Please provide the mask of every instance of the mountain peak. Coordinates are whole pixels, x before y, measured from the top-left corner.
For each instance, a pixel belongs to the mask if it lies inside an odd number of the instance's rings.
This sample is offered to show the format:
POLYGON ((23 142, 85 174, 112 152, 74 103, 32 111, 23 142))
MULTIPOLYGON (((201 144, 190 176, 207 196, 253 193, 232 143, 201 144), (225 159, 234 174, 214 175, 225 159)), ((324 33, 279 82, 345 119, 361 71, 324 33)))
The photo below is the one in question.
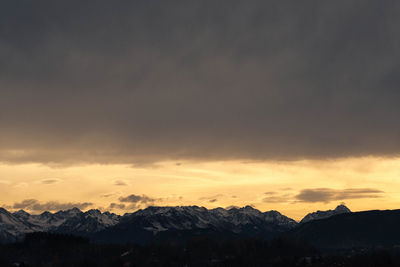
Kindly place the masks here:
POLYGON ((83 212, 79 209, 80 208, 75 207, 72 208, 64 211, 64 212, 70 214, 78 214, 83 212))
POLYGON ((80 212, 82 211, 78 208, 76 207, 72 207, 74 208, 70 209, 71 211, 80 212))
POLYGON ((100 214, 101 216, 102 212, 100 210, 96 209, 91 209, 85 212, 86 214, 99 215, 100 214))
POLYGON ((52 213, 48 211, 45 211, 43 212, 38 216, 40 216, 44 217, 52 215, 52 213))
POLYGON ((22 209, 19 210, 13 213, 13 215, 18 216, 16 217, 26 218, 30 216, 30 214, 22 209))
POLYGON ((250 215, 256 216, 262 214, 259 210, 254 208, 251 206, 248 205, 244 207, 239 209, 239 211, 244 213, 250 215))
POLYGON ((3 213, 8 214, 9 212, 5 209, 1 207, 0 208, 0 213, 3 213))
POLYGON ((343 213, 347 213, 351 212, 351 210, 343 204, 341 204, 339 205, 335 208, 336 213, 337 212, 343 213))
POLYGON ((61 210, 55 213, 57 215, 64 216, 68 216, 68 217, 83 213, 81 210, 75 207, 70 209, 65 210, 61 210))
POLYGON ((300 222, 301 223, 309 222, 310 221, 328 218, 332 216, 345 213, 350 213, 351 211, 343 204, 339 204, 334 210, 330 210, 322 211, 318 210, 318 211, 307 214, 300 222))

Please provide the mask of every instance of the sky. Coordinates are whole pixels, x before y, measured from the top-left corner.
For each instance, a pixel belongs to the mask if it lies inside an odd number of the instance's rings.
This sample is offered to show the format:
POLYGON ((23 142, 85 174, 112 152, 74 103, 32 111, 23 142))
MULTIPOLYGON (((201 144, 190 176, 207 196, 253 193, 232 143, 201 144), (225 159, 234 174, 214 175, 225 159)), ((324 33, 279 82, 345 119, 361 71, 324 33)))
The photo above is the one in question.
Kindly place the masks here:
POLYGON ((97 208, 123 214, 151 205, 197 205, 211 208, 250 205, 264 211, 274 209, 296 219, 313 210, 333 208, 343 202, 352 210, 400 208, 400 109, 399 18, 400 4, 395 1, 357 1, 353 0, 323 1, 169 1, 153 0, 84 2, 80 1, 21 1, 0 2, 0 205, 11 210, 24 209, 33 213, 78 207, 84 209, 97 208))

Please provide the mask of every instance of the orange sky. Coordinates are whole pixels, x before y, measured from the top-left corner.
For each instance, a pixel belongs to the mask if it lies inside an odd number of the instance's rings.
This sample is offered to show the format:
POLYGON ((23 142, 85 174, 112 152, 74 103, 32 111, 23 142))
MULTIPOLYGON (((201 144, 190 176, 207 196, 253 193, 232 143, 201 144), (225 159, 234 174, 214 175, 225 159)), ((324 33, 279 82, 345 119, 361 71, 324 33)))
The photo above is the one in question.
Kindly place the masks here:
MULTIPOLYGON (((274 209, 297 220, 301 219, 306 213, 317 210, 331 209, 343 201, 353 211, 373 209, 394 209, 400 207, 400 158, 387 158, 366 157, 362 158, 348 158, 332 160, 308 160, 285 162, 252 162, 230 161, 204 162, 161 162, 154 165, 133 166, 129 165, 78 165, 55 167, 37 164, 0 165, 0 204, 10 209, 23 200, 34 199, 39 203, 44 205, 49 202, 64 203, 93 203, 83 209, 98 208, 121 214, 151 205, 200 205, 208 208, 251 205, 263 211, 274 209), (132 194, 149 199, 131 206, 119 199, 132 194), (110 208, 110 203, 126 204, 124 209, 110 208)), ((40 208, 34 209, 27 207, 32 213, 40 213, 40 208)))

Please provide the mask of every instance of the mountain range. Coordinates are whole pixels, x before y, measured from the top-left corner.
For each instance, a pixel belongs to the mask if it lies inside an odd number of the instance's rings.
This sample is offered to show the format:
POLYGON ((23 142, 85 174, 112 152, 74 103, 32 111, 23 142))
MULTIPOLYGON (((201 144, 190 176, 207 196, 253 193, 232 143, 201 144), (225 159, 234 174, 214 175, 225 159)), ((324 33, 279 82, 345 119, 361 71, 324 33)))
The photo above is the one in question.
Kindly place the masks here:
POLYGON ((143 244, 160 241, 169 241, 180 242, 197 236, 201 237, 208 236, 218 240, 229 239, 238 239, 246 237, 255 237, 268 240, 277 237, 285 236, 306 241, 318 248, 331 249, 385 245, 391 246, 400 244, 400 210, 352 212, 344 205, 339 205, 334 210, 318 211, 308 214, 299 222, 283 215, 277 211, 262 212, 249 206, 241 208, 222 208, 208 209, 196 206, 156 207, 149 207, 123 216, 108 212, 102 212, 94 209, 84 212, 76 208, 53 213, 47 212, 37 215, 33 215, 21 210, 12 213, 0 207, 0 243, 7 243, 22 240, 26 233, 41 232, 72 234, 87 237, 94 242, 103 243, 136 243, 143 244))
MULTIPOLYGON (((120 243, 124 242, 145 243, 153 241, 179 237, 183 239, 187 236, 200 235, 213 235, 227 237, 256 236, 268 239, 284 233, 297 227, 299 223, 294 220, 283 215, 277 211, 262 212, 249 206, 241 208, 233 208, 227 209, 221 208, 211 209, 195 206, 179 206, 175 207, 151 207, 121 216, 116 214, 92 209, 84 212, 76 208, 52 213, 47 211, 37 215, 33 215, 21 210, 12 213, 0 207, 0 243, 20 241, 26 233, 35 232, 49 232, 73 234, 89 237, 95 241, 120 243)), ((346 207, 341 205, 334 210, 308 214, 300 223, 326 218, 338 214, 351 211, 346 207)))

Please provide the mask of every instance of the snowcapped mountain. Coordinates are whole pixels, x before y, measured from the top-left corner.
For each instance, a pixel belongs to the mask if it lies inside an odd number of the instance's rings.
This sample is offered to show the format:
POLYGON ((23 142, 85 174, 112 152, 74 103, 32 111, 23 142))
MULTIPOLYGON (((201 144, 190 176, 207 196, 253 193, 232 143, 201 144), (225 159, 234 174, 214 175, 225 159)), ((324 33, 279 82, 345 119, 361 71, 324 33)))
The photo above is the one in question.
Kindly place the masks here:
POLYGON ((262 212, 249 206, 238 208, 225 209, 221 208, 211 209, 195 206, 179 206, 177 207, 150 207, 122 217, 119 223, 95 234, 93 239, 103 242, 134 242, 145 243, 155 239, 168 239, 196 235, 209 235, 221 237, 242 235, 245 236, 256 236, 268 238, 291 229, 297 225, 295 221, 275 211, 262 212))
MULTIPOLYGON (((162 240, 174 238, 183 238, 199 235, 207 235, 219 238, 235 238, 239 236, 255 236, 268 239, 293 229, 298 226, 297 222, 275 211, 262 212, 249 206, 239 208, 235 207, 227 209, 222 208, 208 209, 196 206, 177 206, 175 207, 150 207, 120 216, 109 212, 102 212, 94 209, 84 212, 76 208, 53 213, 47 212, 37 215, 32 215, 22 210, 11 213, 4 209, 0 208, 0 242, 12 242, 20 239, 27 233, 41 231, 45 232, 70 233, 89 237, 96 241, 105 242, 132 242, 145 243, 154 240, 162 240)), ((345 205, 340 205, 333 210, 313 212, 304 217, 300 224, 311 221, 330 217, 338 214, 351 212, 345 205)))
POLYGON ((240 227, 248 225, 268 225, 275 228, 290 229, 296 225, 295 221, 275 211, 262 212, 249 206, 241 208, 234 208, 228 209, 218 208, 209 210, 203 207, 193 206, 183 206, 179 207, 150 207, 136 212, 123 219, 120 223, 140 223, 145 229, 155 233, 162 231, 174 229, 175 230, 189 230, 198 228, 201 229, 207 228, 224 229, 228 226, 236 232, 240 232, 240 227))
POLYGON ((335 215, 346 213, 350 213, 351 211, 345 205, 341 204, 342 205, 338 205, 334 210, 320 211, 319 210, 315 212, 307 214, 300 222, 300 223, 304 223, 315 220, 323 219, 331 217, 335 215))
MULTIPOLYGON (((36 227, 25 220, 19 218, 15 216, 6 210, 2 208, 0 208, 0 243, 5 242, 11 242, 16 241, 21 234, 21 233, 25 233, 32 232, 38 230, 36 227)), ((23 215, 22 212, 21 215, 23 215)))
POLYGON ((98 210, 93 209, 86 212, 81 212, 77 213, 73 216, 67 217, 63 223, 58 226, 56 230, 57 232, 70 233, 84 234, 97 232, 105 229, 118 223, 121 216, 107 212, 103 213, 98 210))
POLYGON ((4 209, 0 209, 0 240, 7 242, 21 239, 25 233, 41 231, 47 232, 70 233, 92 237, 96 240, 107 240, 111 238, 117 240, 123 240, 127 242, 149 240, 157 236, 163 236, 179 232, 186 233, 193 232, 200 233, 204 232, 216 234, 222 233, 232 235, 257 235, 269 237, 291 229, 298 225, 295 221, 275 211, 262 212, 249 206, 238 208, 225 209, 221 208, 211 209, 195 206, 178 206, 176 207, 151 207, 121 216, 107 212, 102 213, 98 210, 91 210, 83 212, 76 208, 55 213, 47 212, 37 215, 32 215, 22 210, 12 213, 4 209))
POLYGON ((38 227, 40 231, 50 231, 55 229, 64 223, 70 218, 72 218, 83 212, 76 208, 71 209, 63 211, 59 211, 55 213, 53 213, 46 211, 41 214, 37 215, 32 215, 22 210, 13 213, 14 216, 20 219, 28 222, 38 227))
POLYGON ((107 212, 102 213, 98 210, 90 210, 86 212, 83 212, 76 208, 63 211, 59 211, 55 213, 47 212, 37 215, 32 215, 22 210, 12 213, 0 207, 0 242, 11 242, 21 239, 25 233, 44 231, 45 232, 80 233, 91 233, 102 230, 118 223, 121 216, 107 212))

